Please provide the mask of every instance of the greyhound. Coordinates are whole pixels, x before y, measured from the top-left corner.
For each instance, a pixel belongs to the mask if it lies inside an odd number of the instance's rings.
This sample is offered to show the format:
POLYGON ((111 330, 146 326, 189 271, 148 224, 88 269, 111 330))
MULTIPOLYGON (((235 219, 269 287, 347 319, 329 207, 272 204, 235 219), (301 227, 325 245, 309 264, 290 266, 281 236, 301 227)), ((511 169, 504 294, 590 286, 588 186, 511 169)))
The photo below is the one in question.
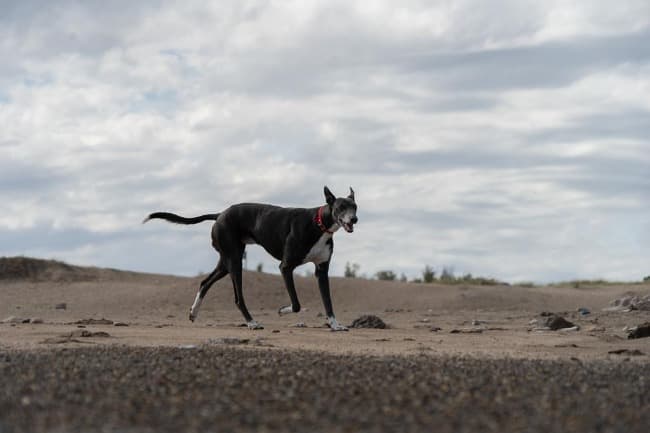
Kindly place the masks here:
POLYGON ((243 315, 250 329, 263 329, 262 325, 254 320, 246 307, 242 290, 242 261, 246 244, 259 244, 272 256, 281 262, 279 267, 292 305, 280 307, 279 315, 299 312, 301 307, 296 292, 292 273, 297 266, 310 262, 315 264, 315 271, 329 327, 333 331, 347 331, 346 327, 338 323, 334 315, 330 293, 328 272, 333 249, 333 235, 341 226, 350 234, 358 221, 354 192, 351 187, 349 196, 336 198, 326 185, 323 190, 327 204, 314 208, 285 208, 266 204, 250 203, 236 204, 219 213, 187 218, 168 212, 151 213, 142 223, 155 219, 160 219, 179 224, 195 224, 208 220, 215 220, 211 233, 212 245, 221 256, 214 270, 201 282, 189 315, 191 322, 196 319, 203 299, 212 285, 227 274, 231 275, 235 297, 235 303, 243 315))

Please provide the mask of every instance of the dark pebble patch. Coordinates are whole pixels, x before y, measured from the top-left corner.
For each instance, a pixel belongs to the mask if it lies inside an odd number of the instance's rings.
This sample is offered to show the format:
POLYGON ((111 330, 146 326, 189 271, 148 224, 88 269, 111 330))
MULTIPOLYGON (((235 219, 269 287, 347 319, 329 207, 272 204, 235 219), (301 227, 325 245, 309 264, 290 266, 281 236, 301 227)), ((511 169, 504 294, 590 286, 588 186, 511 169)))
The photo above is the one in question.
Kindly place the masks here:
POLYGON ((646 432, 650 421, 650 368, 644 363, 604 361, 585 362, 528 360, 496 360, 429 356, 389 357, 339 356, 305 352, 289 352, 214 346, 205 346, 190 350, 173 348, 133 348, 101 347, 17 352, 0 351, 0 432, 215 432, 289 431, 294 432, 590 432, 646 432))

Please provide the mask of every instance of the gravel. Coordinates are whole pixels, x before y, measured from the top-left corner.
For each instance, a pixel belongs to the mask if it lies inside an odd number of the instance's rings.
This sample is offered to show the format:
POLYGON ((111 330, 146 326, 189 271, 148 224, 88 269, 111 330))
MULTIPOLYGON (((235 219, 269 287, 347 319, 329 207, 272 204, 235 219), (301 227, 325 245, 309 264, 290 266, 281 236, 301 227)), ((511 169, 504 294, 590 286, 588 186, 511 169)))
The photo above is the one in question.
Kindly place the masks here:
POLYGON ((650 368, 643 362, 599 361, 594 362, 459 358, 424 355, 397 357, 338 356, 307 352, 206 345, 195 348, 131 348, 112 346, 24 351, 0 351, 0 433, 29 432, 209 432, 214 431, 367 432, 503 432, 516 431, 539 432, 646 432, 650 421, 650 368))

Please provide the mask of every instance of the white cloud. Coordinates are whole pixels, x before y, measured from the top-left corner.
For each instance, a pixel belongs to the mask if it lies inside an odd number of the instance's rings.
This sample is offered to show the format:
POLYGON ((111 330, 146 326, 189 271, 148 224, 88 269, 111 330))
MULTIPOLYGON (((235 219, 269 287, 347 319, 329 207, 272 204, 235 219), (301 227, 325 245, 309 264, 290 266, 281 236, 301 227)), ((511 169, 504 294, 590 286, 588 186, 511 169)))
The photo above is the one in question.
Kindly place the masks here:
MULTIPOLYGON (((186 228, 188 234, 163 225, 143 228, 137 224, 151 210, 170 210, 188 215, 219 210, 239 201, 266 201, 289 206, 315 206, 322 202, 323 183, 341 194, 354 185, 360 205, 360 226, 352 236, 337 236, 334 272, 341 273, 346 261, 359 262, 366 273, 389 267, 414 277, 425 264, 455 266, 458 271, 510 279, 548 280, 577 277, 640 278, 650 234, 642 216, 647 214, 650 164, 647 149, 650 53, 646 41, 650 28, 648 2, 629 0, 613 6, 604 2, 441 1, 437 2, 279 2, 140 2, 127 8, 124 4, 21 2, 0 17, 0 55, 11 60, 0 65, 0 189, 3 196, 0 219, 1 254, 36 254, 101 265, 192 274, 213 265, 206 227, 186 228), (152 243, 161 250, 149 259, 143 244, 152 243), (180 253, 186 260, 172 264, 180 253)), ((260 249, 252 249, 249 261, 265 261, 267 271, 276 268, 260 249)))

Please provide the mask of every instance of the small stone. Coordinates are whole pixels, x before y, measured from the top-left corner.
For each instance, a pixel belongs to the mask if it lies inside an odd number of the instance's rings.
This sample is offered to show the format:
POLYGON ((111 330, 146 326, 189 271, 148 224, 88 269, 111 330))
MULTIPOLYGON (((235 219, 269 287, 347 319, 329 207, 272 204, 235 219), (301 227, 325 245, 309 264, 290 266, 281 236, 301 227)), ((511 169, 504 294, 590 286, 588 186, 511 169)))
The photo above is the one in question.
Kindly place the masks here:
POLYGON ((478 333, 482 333, 483 331, 483 329, 477 328, 472 328, 468 329, 454 329, 450 331, 450 333, 455 334, 460 333, 467 334, 478 333))
POLYGON ((29 320, 30 325, 31 324, 40 324, 44 323, 43 319, 35 317, 31 318, 29 320))
POLYGON ((487 322, 483 320, 473 320, 472 323, 473 326, 478 326, 482 325, 487 324, 487 322))
POLYGON ((575 325, 562 317, 554 314, 546 318, 544 325, 545 326, 552 330, 557 330, 565 328, 570 328, 575 327, 575 325))
POLYGON ((280 333, 280 330, 276 329, 272 330, 272 333, 280 333))
POLYGON ((184 345, 179 345, 178 348, 181 349, 195 349, 199 346, 192 344, 186 344, 184 345))
POLYGON ((23 323, 23 322, 25 319, 19 317, 13 316, 9 316, 2 321, 2 323, 13 324, 23 323))
POLYGON ((641 338, 650 337, 650 322, 645 322, 630 331, 627 337, 629 339, 636 339, 641 338))
POLYGON ((116 322, 112 325, 118 327, 128 327, 129 325, 129 324, 122 322, 116 322))
POLYGON ((436 326, 432 326, 430 329, 431 332, 437 332, 442 330, 442 328, 436 326))
POLYGON ((381 319, 377 316, 373 315, 362 315, 353 321, 350 327, 353 328, 363 328, 382 329, 386 329, 387 327, 386 323, 381 319))
POLYGON ((561 328, 557 330, 560 332, 576 332, 580 330, 580 327, 576 325, 576 326, 571 327, 567 328, 561 328))
POLYGON ((305 328, 308 326, 303 322, 299 322, 292 325, 289 325, 289 327, 298 328, 305 328))
POLYGON ((99 319, 91 318, 87 318, 89 319, 82 319, 75 322, 73 323, 75 324, 90 325, 112 325, 115 323, 111 320, 103 318, 99 319))
POLYGON ((210 339, 208 340, 208 344, 215 344, 236 345, 241 345, 248 344, 251 340, 247 338, 229 337, 223 337, 221 338, 216 338, 210 339))
POLYGON ((614 350, 608 351, 608 354, 624 355, 637 356, 642 356, 645 354, 644 353, 637 349, 616 349, 618 350, 614 350))
POLYGON ((60 303, 55 305, 55 309, 60 310, 66 310, 67 308, 67 303, 60 303))

